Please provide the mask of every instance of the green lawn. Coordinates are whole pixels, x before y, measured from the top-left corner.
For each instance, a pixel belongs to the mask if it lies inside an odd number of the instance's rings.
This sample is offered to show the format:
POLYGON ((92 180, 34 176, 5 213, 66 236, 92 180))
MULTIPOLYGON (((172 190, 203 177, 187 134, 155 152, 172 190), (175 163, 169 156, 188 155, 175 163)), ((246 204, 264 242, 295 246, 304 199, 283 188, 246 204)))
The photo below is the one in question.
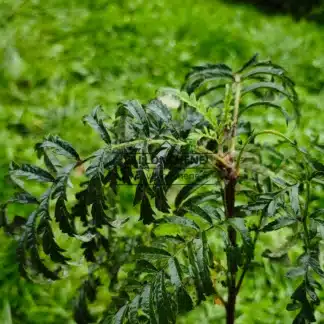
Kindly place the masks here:
MULTIPOLYGON (((81 118, 99 103, 110 115, 119 101, 134 98, 149 100, 160 86, 179 87, 189 67, 201 62, 224 62, 238 67, 257 51, 263 59, 269 58, 285 67, 296 82, 301 101, 302 120, 299 128, 289 127, 286 132, 293 135, 303 146, 309 146, 311 138, 317 134, 321 136, 324 120, 322 104, 324 100, 324 28, 314 23, 303 21, 297 23, 287 16, 268 17, 248 6, 230 5, 218 0, 109 0, 14 0, 0 0, 0 200, 6 200, 12 192, 5 178, 9 160, 33 162, 37 159, 32 146, 47 133, 56 133, 74 144, 84 156, 98 146, 97 136, 82 124, 81 118)), ((0 243, 5 247, 0 253, 0 294, 0 323, 10 323, 10 312, 14 323, 33 324, 68 323, 71 317, 71 299, 75 293, 79 277, 86 271, 84 267, 75 267, 70 272, 71 278, 55 284, 37 287, 18 279, 14 254, 15 243, 0 232, 0 243)), ((283 283, 284 270, 263 260, 266 271, 248 277, 238 303, 238 323, 291 323, 292 314, 285 311, 286 301, 294 286, 283 283)), ((224 315, 223 308, 208 301, 180 323, 214 323, 224 315)), ((250 115, 255 127, 262 121, 271 126, 273 119, 257 115, 250 115)), ((95 310, 99 311, 108 305, 110 294, 102 293, 99 304, 95 310)), ((279 244, 280 237, 265 237, 267 244, 279 244)), ((318 309, 318 319, 324 323, 324 307, 318 309)), ((314 149, 314 154, 321 154, 314 149)))

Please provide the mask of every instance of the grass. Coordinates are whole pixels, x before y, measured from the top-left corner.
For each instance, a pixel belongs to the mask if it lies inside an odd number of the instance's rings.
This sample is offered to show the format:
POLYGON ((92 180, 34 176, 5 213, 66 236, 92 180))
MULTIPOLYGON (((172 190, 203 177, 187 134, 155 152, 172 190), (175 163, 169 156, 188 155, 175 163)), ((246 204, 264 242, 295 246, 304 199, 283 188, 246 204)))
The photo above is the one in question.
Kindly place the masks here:
MULTIPOLYGON (((227 4, 218 0, 130 0, 126 1, 88 0, 47 0, 0 0, 0 145, 0 200, 7 199, 11 192, 5 179, 8 162, 12 160, 33 162, 36 157, 32 147, 46 133, 56 133, 73 143, 84 156, 98 146, 97 137, 82 125, 81 117, 100 103, 110 116, 118 101, 133 98, 138 98, 145 101, 154 96, 156 90, 162 86, 179 87, 189 66, 204 62, 224 62, 238 67, 257 51, 263 59, 269 58, 285 67, 296 82, 301 99, 302 121, 299 129, 289 128, 285 133, 294 135, 302 145, 308 146, 311 136, 321 133, 324 120, 321 104, 324 100, 324 30, 322 26, 305 21, 295 22, 288 16, 267 17, 249 6, 227 4)), ((0 254, 0 264, 7 269, 12 269, 12 275, 0 281, 0 308, 8 300, 15 323, 57 323, 57 308, 61 309, 66 319, 70 317, 71 298, 75 292, 78 280, 59 282, 49 289, 45 298, 38 288, 17 281, 17 273, 13 266, 14 260, 11 254, 15 245, 1 234, 0 241, 6 242, 8 253, 0 254), (27 288, 26 295, 19 293, 18 287, 27 288), (8 281, 15 287, 9 294, 8 281)), ((286 304, 279 299, 288 297, 292 288, 280 283, 284 273, 280 268, 266 263, 264 273, 246 284, 239 302, 239 323, 288 323, 292 316, 284 310, 286 304), (269 287, 269 291, 257 292, 258 286, 269 287), (258 307, 250 307, 252 302, 258 307)), ((212 322, 223 317, 222 306, 214 306, 211 301, 187 317, 193 322, 212 322)), ((275 121, 259 115, 250 117, 256 128, 260 121, 270 125, 275 121)), ((324 318, 323 306, 317 316, 324 318)), ((277 238, 271 238, 267 244, 274 244, 277 238)), ((6 305, 3 314, 9 309, 6 305)))

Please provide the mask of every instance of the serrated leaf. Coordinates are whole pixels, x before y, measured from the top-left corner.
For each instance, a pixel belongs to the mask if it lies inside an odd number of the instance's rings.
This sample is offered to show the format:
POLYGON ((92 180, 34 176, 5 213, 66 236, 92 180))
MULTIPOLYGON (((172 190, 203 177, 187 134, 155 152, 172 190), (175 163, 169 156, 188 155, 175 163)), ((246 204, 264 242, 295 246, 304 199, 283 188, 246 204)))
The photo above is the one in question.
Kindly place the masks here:
POLYGON ((64 198, 59 197, 57 201, 55 207, 55 218, 58 223, 59 223, 59 227, 63 233, 65 233, 69 235, 69 236, 73 236, 74 234, 74 229, 71 220, 70 214, 67 209, 64 198))
POLYGON ((60 168, 61 167, 61 163, 60 162, 56 157, 57 156, 50 155, 42 146, 41 147, 42 143, 38 143, 35 145, 35 149, 39 158, 41 158, 43 155, 44 162, 47 168, 51 173, 56 174, 59 167, 60 168))
POLYGON ((321 269, 319 261, 314 258, 315 257, 310 257, 308 262, 310 266, 317 274, 323 278, 324 278, 324 271, 321 269))
POLYGON ((140 306, 140 297, 141 296, 137 295, 135 297, 129 305, 128 310, 128 321, 133 324, 137 324, 138 322, 138 313, 140 306))
POLYGON ((301 304, 299 303, 289 303, 288 305, 287 303, 286 310, 289 311, 294 311, 301 308, 301 304))
POLYGON ((90 275, 87 280, 84 281, 79 289, 79 292, 75 300, 74 305, 74 320, 79 324, 86 324, 94 322, 94 318, 90 313, 87 301, 89 298, 89 301, 94 301, 96 295, 97 287, 100 283, 99 278, 95 279, 90 273, 90 275))
POLYGON ((104 225, 109 225, 110 227, 110 223, 111 219, 107 216, 105 211, 106 207, 102 197, 100 200, 99 196, 93 203, 91 209, 91 214, 93 221, 93 223, 96 227, 101 228, 103 224, 104 225))
POLYGON ((255 55, 244 64, 243 65, 237 72, 237 73, 241 73, 245 70, 251 66, 252 66, 257 63, 258 55, 258 53, 255 54, 255 55))
POLYGON ((165 275, 163 271, 160 271, 158 274, 154 283, 154 294, 155 302, 157 306, 158 322, 160 324, 165 324, 174 323, 175 321, 175 315, 172 308, 170 300, 169 295, 166 290, 165 281, 165 275))
POLYGON ((201 86, 208 81, 215 80, 219 78, 227 78, 233 80, 233 74, 231 68, 224 64, 207 64, 199 67, 194 67, 192 72, 188 73, 186 77, 186 82, 183 87, 190 94, 201 86))
POLYGON ((274 231, 291 225, 296 223, 298 220, 295 218, 288 217, 286 216, 282 216, 272 222, 269 223, 262 228, 262 231, 265 232, 274 231))
POLYGON ((171 256, 171 254, 167 251, 159 248, 151 247, 139 247, 136 249, 136 253, 139 254, 155 256, 171 256))
POLYGON ((318 216, 319 215, 324 214, 324 208, 319 208, 321 209, 318 209, 311 213, 309 217, 312 218, 316 219, 318 216))
MULTIPOLYGON (((192 214, 200 216, 202 218, 210 224, 212 224, 212 218, 209 212, 211 210, 205 209, 197 205, 192 204, 188 204, 187 201, 183 206, 184 209, 192 213, 192 214)), ((213 209, 214 213, 212 213, 213 218, 218 218, 219 220, 219 217, 214 217, 217 216, 218 216, 215 209, 213 209)), ((209 207, 211 206, 206 206, 209 207)))
POLYGON ((184 226, 195 230, 198 231, 200 230, 199 226, 193 221, 185 217, 173 216, 169 217, 166 217, 165 219, 167 222, 172 223, 178 225, 184 226))
POLYGON ((151 101, 150 101, 148 105, 147 104, 147 109, 166 123, 169 123, 171 119, 171 114, 167 106, 162 102, 159 100, 155 99, 151 101))
POLYGON ((302 276, 304 276, 306 272, 306 268, 304 267, 296 267, 294 268, 293 268, 286 273, 286 275, 288 278, 292 278, 302 276))
POLYGON ((202 239, 197 239, 192 242, 189 242, 188 247, 188 254, 190 266, 194 281, 196 289, 197 294, 198 302, 199 303, 205 299, 205 295, 207 296, 213 293, 214 289, 213 290, 213 285, 211 280, 208 266, 209 262, 208 262, 206 250, 206 246, 202 239))
POLYGON ((275 76, 279 78, 284 78, 285 72, 285 70, 279 67, 275 67, 270 65, 266 66, 258 66, 252 69, 245 73, 241 76, 242 80, 250 78, 257 75, 263 74, 275 76))
POLYGON ((159 271, 158 270, 153 264, 146 260, 137 260, 136 265, 136 270, 139 272, 150 272, 154 273, 159 271))
POLYGON ((152 208, 148 198, 146 195, 144 195, 142 201, 140 209, 140 220, 142 220, 144 224, 150 224, 154 222, 155 220, 154 216, 155 214, 155 213, 152 208))
POLYGON ((115 316, 113 322, 111 323, 116 324, 123 324, 124 319, 126 316, 128 309, 128 305, 123 305, 125 306, 121 307, 115 316))
POLYGON ((286 250, 273 252, 268 249, 267 249, 262 253, 262 257, 266 257, 275 262, 283 263, 285 264, 289 262, 289 258, 286 250))
POLYGON ((178 313, 182 314, 182 313, 184 314, 192 310, 194 306, 193 303, 191 296, 189 294, 184 287, 180 287, 177 291, 176 293, 177 295, 178 313))
POLYGON ((59 247, 56 242, 54 238, 54 235, 49 223, 46 226, 43 231, 42 242, 43 249, 45 254, 50 256, 53 262, 65 264, 70 258, 66 257, 61 253, 66 251, 65 250, 59 247))
POLYGON ((278 202, 276 198, 272 200, 271 200, 268 205, 266 211, 267 216, 271 217, 275 216, 278 206, 278 202))
POLYGON ((97 106, 93 111, 91 115, 84 116, 83 118, 83 122, 89 124, 94 130, 98 132, 100 136, 107 144, 111 144, 111 140, 107 129, 105 126, 102 118, 100 118, 99 114, 102 110, 100 106, 97 106))
POLYGON ((313 288, 306 284, 306 292, 309 297, 311 301, 312 302, 316 305, 319 305, 320 301, 314 289, 313 288))
POLYGON ((69 165, 59 172, 55 181, 55 184, 53 185, 52 194, 52 198, 55 199, 60 197, 61 198, 65 200, 67 200, 66 194, 66 190, 68 182, 69 177, 71 172, 74 168, 77 165, 74 163, 69 165))
POLYGON ((177 209, 185 199, 189 197, 192 193, 198 189, 204 184, 208 181, 211 171, 206 171, 195 177, 195 180, 191 182, 192 183, 186 185, 180 190, 175 199, 175 205, 177 209))
POLYGON ((55 180, 53 176, 42 168, 33 165, 27 164, 23 164, 20 166, 12 163, 10 167, 10 169, 9 173, 11 176, 18 177, 25 177, 30 180, 36 180, 40 182, 54 182, 55 180))
POLYGON ((246 227, 244 219, 240 218, 230 218, 229 220, 228 218, 228 223, 236 229, 236 231, 238 231, 242 237, 243 240, 246 245, 250 246, 252 245, 252 241, 248 228, 246 227))
POLYGON ((299 189, 299 184, 293 185, 290 189, 289 193, 291 206, 294 213, 297 217, 299 217, 301 213, 300 211, 299 200, 299 192, 298 187, 299 189))
POLYGON ((250 93, 252 93, 257 90, 263 89, 267 89, 275 91, 280 93, 284 95, 292 102, 296 101, 295 100, 290 93, 286 91, 284 87, 273 82, 259 82, 245 87, 242 91, 242 97, 247 94, 250 93))
POLYGON ((197 194, 187 199, 185 203, 184 202, 184 206, 191 205, 198 205, 205 202, 210 201, 216 201, 214 200, 221 196, 221 193, 218 191, 210 191, 204 192, 206 191, 198 193, 197 194))
POLYGON ((102 180, 104 176, 105 166, 105 162, 109 154, 106 149, 100 149, 94 153, 93 156, 91 163, 86 170, 86 174, 90 179, 96 177, 102 180))
POLYGON ((12 203, 29 204, 37 204, 39 203, 36 197, 35 197, 29 193, 25 191, 26 192, 19 192, 15 194, 13 198, 11 198, 8 202, 12 203))
POLYGON ((148 138, 149 135, 149 122, 146 113, 140 103, 136 100, 131 100, 129 101, 123 102, 123 107, 139 122, 144 133, 148 138))
POLYGON ((80 235, 74 234, 74 238, 75 237, 79 240, 83 242, 87 242, 86 243, 91 241, 92 240, 96 237, 96 234, 95 234, 88 232, 82 235, 80 235))
POLYGON ((141 295, 141 299, 140 306, 143 312, 149 316, 152 323, 156 324, 156 321, 154 313, 154 308, 153 310, 154 304, 153 306, 152 290, 153 290, 151 286, 150 285, 146 285, 143 290, 142 294, 141 295))
POLYGON ((324 239, 324 220, 316 219, 315 217, 314 222, 317 228, 317 230, 319 234, 323 241, 324 239))
POLYGON ((168 262, 170 278, 171 282, 176 288, 180 288, 182 285, 182 273, 180 265, 178 260, 176 259, 178 258, 172 257, 174 258, 170 258, 168 262))
POLYGON ((270 107, 276 109, 284 116, 287 126, 291 118, 287 111, 282 107, 270 101, 258 101, 260 102, 255 102, 246 106, 241 108, 239 112, 239 116, 240 116, 247 111, 256 107, 259 107, 266 106, 266 108, 270 107))
POLYGON ((59 279, 57 273, 47 268, 42 261, 39 255, 38 248, 37 249, 36 227, 36 223, 37 213, 35 210, 28 218, 26 225, 25 234, 26 232, 26 241, 27 245, 30 250, 31 261, 32 265, 38 272, 42 274, 47 278, 52 280, 56 280, 59 279))
POLYGON ((73 158, 78 161, 80 161, 80 157, 76 150, 72 147, 72 145, 58 136, 56 135, 50 135, 45 138, 45 141, 39 144, 41 148, 47 149, 45 148, 54 149, 57 154, 65 156, 69 158, 73 158))

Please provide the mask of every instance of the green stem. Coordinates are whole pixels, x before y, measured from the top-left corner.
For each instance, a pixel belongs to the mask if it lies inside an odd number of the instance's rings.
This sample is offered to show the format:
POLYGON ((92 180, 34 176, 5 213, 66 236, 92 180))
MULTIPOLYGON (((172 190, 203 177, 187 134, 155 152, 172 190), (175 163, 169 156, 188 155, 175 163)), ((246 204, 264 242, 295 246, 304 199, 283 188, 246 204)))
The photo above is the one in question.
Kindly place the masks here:
POLYGON ((241 96, 241 82, 240 75, 236 74, 238 75, 235 75, 235 83, 236 87, 235 92, 235 97, 234 108, 233 121, 231 139, 231 146, 230 151, 233 156, 235 152, 236 137, 238 121, 239 109, 240 100, 241 96))
MULTIPOLYGON (((173 144, 180 145, 187 145, 187 143, 183 141, 170 139, 143 139, 139 140, 136 140, 128 142, 121 143, 115 144, 108 146, 108 149, 112 151, 115 150, 119 150, 137 145, 145 142, 148 144, 162 144, 166 142, 169 142, 173 144)), ((196 149, 197 152, 209 155, 213 157, 221 166, 227 169, 231 169, 231 166, 225 159, 211 151, 202 146, 197 146, 196 149)), ((94 157, 92 156, 89 157, 79 162, 78 165, 82 164, 94 157)))

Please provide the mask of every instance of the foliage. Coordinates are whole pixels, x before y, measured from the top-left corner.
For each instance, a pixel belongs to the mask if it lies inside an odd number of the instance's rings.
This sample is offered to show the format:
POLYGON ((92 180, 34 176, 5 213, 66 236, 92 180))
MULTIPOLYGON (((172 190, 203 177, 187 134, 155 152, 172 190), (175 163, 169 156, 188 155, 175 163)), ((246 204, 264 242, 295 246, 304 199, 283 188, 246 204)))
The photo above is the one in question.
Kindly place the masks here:
MULTIPOLYGON (((258 61, 257 54, 235 72, 227 64, 207 64, 194 67, 187 75, 182 91, 163 89, 158 98, 143 106, 136 99, 119 103, 114 119, 107 127, 97 107, 90 116, 84 116, 84 121, 97 131, 106 144, 83 160, 70 143, 57 136, 49 136, 35 146, 47 169, 27 164, 10 164, 10 178, 20 190, 18 194, 2 206, 2 225, 9 234, 15 229, 14 224, 7 221, 6 208, 11 203, 35 203, 39 206, 29 215, 20 235, 17 252, 20 272, 27 279, 39 275, 55 281, 69 259, 55 240, 50 205, 54 204, 54 216, 61 232, 82 241, 83 254, 89 263, 89 274, 80 289, 75 308, 75 320, 79 323, 89 323, 95 321, 87 306, 87 302, 95 302, 97 287, 102 283, 95 273, 103 268, 112 276, 111 258, 115 260, 114 253, 121 254, 120 249, 116 250, 116 233, 128 219, 116 220, 112 196, 119 194, 120 184, 136 186, 133 205, 140 204, 140 222, 153 225, 150 235, 150 244, 133 241, 118 260, 119 266, 131 263, 125 282, 111 284, 110 289, 117 293, 106 313, 97 319, 103 323, 175 323, 177 316, 191 310, 211 295, 225 307, 227 323, 234 323, 236 303, 246 273, 253 267, 255 251, 260 234, 287 228, 295 229, 289 239, 304 250, 286 274, 287 278, 300 278, 286 310, 296 312, 294 323, 315 322, 315 308, 321 303, 317 293, 321 288, 318 278, 324 277, 320 264, 320 245, 323 230, 322 209, 309 213, 311 190, 320 180, 324 166, 297 143, 276 130, 252 129, 250 122, 245 120, 244 113, 254 107, 275 108, 283 115, 287 124, 294 117, 299 123, 300 113, 294 83, 283 68, 269 61, 258 61), (86 180, 81 182, 70 212, 67 192, 73 170, 84 164, 86 180), (32 197, 25 188, 21 178, 47 184, 45 193, 39 198, 32 197), (194 180, 184 184, 177 192, 173 203, 170 191, 183 180, 183 175, 194 167, 194 180), (276 136, 282 140, 271 147, 255 139, 262 135, 276 136), (209 238, 214 235, 222 238, 217 248, 225 253, 214 254, 209 245, 209 238), (204 163, 193 161, 189 157, 199 154, 205 157, 204 163), (179 109, 173 109, 164 104, 172 99, 179 109), (214 282, 213 275, 224 277, 220 282, 214 282), (286 143, 294 149, 287 155, 286 143)), ((278 258, 272 250, 265 250, 262 256, 272 260, 278 258)), ((281 258, 291 247, 282 246, 279 250, 281 258)))
MULTIPOLYGON (((298 92, 302 95, 300 104, 303 115, 299 128, 289 127, 286 131, 284 119, 280 128, 275 109, 263 116, 258 109, 247 111, 252 126, 257 127, 262 121, 269 129, 275 124, 278 130, 292 134, 301 146, 307 146, 312 134, 321 134, 321 115, 323 76, 322 67, 323 40, 321 27, 303 20, 297 24, 288 17, 280 16, 264 16, 249 6, 236 6, 215 0, 209 1, 111 1, 74 1, 64 2, 60 0, 42 1, 13 1, 5 0, 0 2, 1 38, 0 43, 1 71, 0 75, 1 117, 1 168, 0 188, 1 201, 8 200, 12 192, 5 177, 9 160, 16 159, 30 163, 36 163, 33 144, 49 132, 58 134, 75 145, 82 157, 99 147, 98 137, 76 121, 88 112, 88 107, 101 103, 110 116, 113 105, 126 97, 146 100, 153 96, 156 88, 163 85, 179 87, 184 74, 190 65, 211 61, 222 61, 236 65, 257 50, 264 57, 271 57, 287 68, 298 86, 298 92)), ((0 238, 3 249, 0 258, 4 279, 0 286, 0 311, 7 309, 6 297, 10 306, 14 323, 56 323, 57 315, 64 312, 64 322, 70 315, 70 303, 80 279, 87 271, 83 260, 77 252, 78 246, 55 230, 55 235, 59 245, 66 249, 76 262, 64 269, 66 279, 40 286, 32 285, 18 278, 14 263, 15 240, 8 241, 7 235, 2 232, 0 238), (10 277, 4 275, 12 270, 10 277)), ((238 311, 240 323, 254 322, 261 318, 272 324, 289 322, 292 315, 284 310, 285 293, 292 292, 293 282, 283 281, 284 272, 280 264, 271 262, 261 256, 263 251, 257 247, 256 261, 261 265, 246 275, 248 279, 240 293, 238 311), (268 287, 257 294, 253 293, 258 287, 268 287), (247 307, 252 303, 258 303, 258 309, 247 307)), ((221 321, 224 314, 221 306, 215 306, 211 297, 196 310, 182 319, 185 323, 210 322, 221 321)), ((117 213, 124 216, 135 216, 139 210, 131 210, 133 191, 123 190, 116 206, 117 213)), ((259 235, 263 246, 273 250, 285 243, 284 229, 259 235)), ((140 224, 133 224, 132 217, 118 233, 118 237, 133 237, 139 235, 140 224)), ((100 312, 110 301, 112 294, 99 289, 98 302, 90 307, 93 313, 100 312)), ((321 190, 317 189, 312 193, 312 200, 317 199, 312 208, 324 208, 321 190)), ((9 205, 10 215, 28 216, 28 208, 9 205)), ((318 159, 322 159, 321 136, 309 149, 318 159)), ((31 188, 36 196, 41 196, 42 188, 32 184, 31 188)), ((115 277, 122 281, 124 270, 114 269, 115 277)), ((219 243, 213 235, 209 240, 213 248, 219 243)), ((323 317, 323 307, 317 307, 317 318, 323 317)), ((76 170, 77 178, 81 174, 82 168, 76 170)), ((294 259, 295 252, 288 256, 294 259)))

